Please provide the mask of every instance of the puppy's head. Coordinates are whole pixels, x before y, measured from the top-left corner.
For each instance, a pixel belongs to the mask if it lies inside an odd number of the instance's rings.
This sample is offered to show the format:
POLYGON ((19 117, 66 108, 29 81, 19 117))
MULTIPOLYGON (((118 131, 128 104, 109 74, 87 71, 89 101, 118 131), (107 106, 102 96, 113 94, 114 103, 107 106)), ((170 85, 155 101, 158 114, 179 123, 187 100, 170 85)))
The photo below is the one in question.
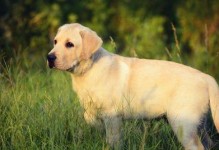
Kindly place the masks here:
POLYGON ((74 24, 67 24, 60 27, 54 39, 54 47, 49 53, 47 57, 49 67, 51 68, 55 68, 61 70, 65 70, 69 71, 74 72, 75 67, 79 66, 81 61, 85 61, 89 59, 95 51, 96 51, 101 47, 102 43, 102 41, 100 37, 93 31, 88 28, 76 23, 72 23, 74 24))

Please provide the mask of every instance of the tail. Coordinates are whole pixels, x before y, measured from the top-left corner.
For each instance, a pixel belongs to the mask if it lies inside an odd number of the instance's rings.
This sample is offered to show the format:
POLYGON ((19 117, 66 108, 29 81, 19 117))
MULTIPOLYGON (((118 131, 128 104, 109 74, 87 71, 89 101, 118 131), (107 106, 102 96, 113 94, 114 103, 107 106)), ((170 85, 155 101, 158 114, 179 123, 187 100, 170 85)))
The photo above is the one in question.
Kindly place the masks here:
POLYGON ((212 117, 218 133, 219 133, 219 88, 217 83, 214 78, 213 78, 210 76, 207 77, 209 91, 210 105, 212 117))

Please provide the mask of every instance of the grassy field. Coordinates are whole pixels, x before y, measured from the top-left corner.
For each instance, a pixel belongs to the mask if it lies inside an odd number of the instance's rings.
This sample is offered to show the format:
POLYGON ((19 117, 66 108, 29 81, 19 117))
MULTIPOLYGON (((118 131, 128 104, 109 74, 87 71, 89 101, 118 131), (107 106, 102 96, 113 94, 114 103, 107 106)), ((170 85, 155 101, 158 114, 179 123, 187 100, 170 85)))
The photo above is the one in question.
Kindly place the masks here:
MULTIPOLYGON (((22 56, 18 58, 15 55, 7 64, 5 63, 1 64, 0 85, 0 139, 0 150, 12 149, 14 150, 29 149, 54 149, 97 150, 106 148, 104 133, 86 124, 83 118, 83 110, 80 106, 76 96, 72 91, 71 80, 69 74, 59 71, 49 69, 46 65, 46 61, 43 56, 38 58, 34 58, 22 56)), ((124 122, 124 134, 123 138, 124 142, 124 149, 131 150, 139 149, 152 150, 164 149, 169 150, 177 150, 182 149, 182 147, 177 140, 169 126, 162 118, 161 120, 143 121, 139 121, 135 120, 124 122)))

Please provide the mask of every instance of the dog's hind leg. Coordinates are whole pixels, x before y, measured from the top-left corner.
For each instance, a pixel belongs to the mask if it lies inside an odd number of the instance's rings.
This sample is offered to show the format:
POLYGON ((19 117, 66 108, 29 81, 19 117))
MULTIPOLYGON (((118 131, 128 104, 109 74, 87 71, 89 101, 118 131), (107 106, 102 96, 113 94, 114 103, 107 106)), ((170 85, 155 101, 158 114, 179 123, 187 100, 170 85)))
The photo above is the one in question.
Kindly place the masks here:
POLYGON ((169 122, 172 128, 178 139, 182 144, 184 146, 185 150, 204 150, 204 148, 197 134, 197 130, 198 124, 196 123, 191 120, 185 120, 185 116, 178 116, 180 115, 172 117, 168 116, 167 117, 169 122))
POLYGON ((206 149, 211 149, 214 145, 212 140, 211 140, 209 135, 207 131, 208 127, 207 120, 207 115, 205 115, 202 122, 201 123, 198 128, 198 133, 201 138, 201 141, 205 148, 206 149))

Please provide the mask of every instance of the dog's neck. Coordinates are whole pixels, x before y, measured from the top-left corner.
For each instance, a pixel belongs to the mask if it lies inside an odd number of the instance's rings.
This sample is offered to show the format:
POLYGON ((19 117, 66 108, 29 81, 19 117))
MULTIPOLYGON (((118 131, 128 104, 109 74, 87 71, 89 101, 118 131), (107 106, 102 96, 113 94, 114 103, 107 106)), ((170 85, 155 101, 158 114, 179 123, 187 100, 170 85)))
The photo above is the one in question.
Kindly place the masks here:
POLYGON ((100 48, 94 53, 93 53, 89 59, 85 60, 78 61, 75 65, 71 70, 69 70, 73 75, 78 76, 83 76, 83 74, 84 74, 91 69, 93 65, 103 57, 109 54, 109 52, 108 52, 104 49, 102 47, 100 48))

